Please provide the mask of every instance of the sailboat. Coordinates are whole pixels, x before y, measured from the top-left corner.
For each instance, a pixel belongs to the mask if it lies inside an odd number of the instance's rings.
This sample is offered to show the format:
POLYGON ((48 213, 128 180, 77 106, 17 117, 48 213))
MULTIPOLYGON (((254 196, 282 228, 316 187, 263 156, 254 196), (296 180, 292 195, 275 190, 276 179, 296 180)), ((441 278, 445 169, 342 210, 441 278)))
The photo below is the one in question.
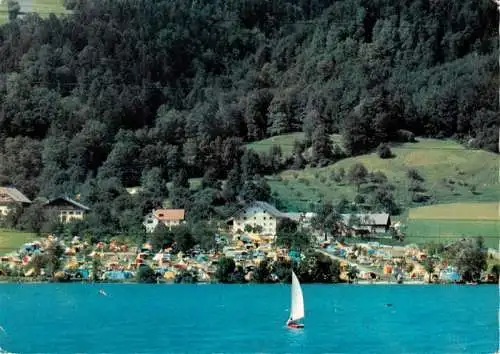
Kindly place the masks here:
POLYGON ((291 298, 291 308, 290 317, 287 321, 287 326, 290 328, 302 328, 305 326, 298 322, 300 319, 304 318, 304 306, 303 295, 301 287, 298 279, 292 269, 292 275, 291 298))

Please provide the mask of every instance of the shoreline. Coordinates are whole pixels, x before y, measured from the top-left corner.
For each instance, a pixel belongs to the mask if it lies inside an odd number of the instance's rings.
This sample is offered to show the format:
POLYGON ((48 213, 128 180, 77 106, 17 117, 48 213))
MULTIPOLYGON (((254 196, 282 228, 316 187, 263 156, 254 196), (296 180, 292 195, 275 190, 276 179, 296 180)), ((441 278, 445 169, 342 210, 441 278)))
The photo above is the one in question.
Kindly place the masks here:
MULTIPOLYGON (((172 281, 166 281, 147 283, 132 281, 101 281, 97 282, 85 281, 68 281, 62 282, 46 280, 12 280, 0 279, 0 285, 7 284, 32 284, 36 285, 45 284, 82 284, 95 285, 124 284, 161 285, 222 285, 289 285, 289 283, 231 283, 209 282, 181 283, 176 283, 172 281)), ((330 283, 303 283, 303 285, 343 285, 354 286, 361 285, 359 286, 378 285, 398 285, 402 286, 407 285, 407 286, 418 285, 461 285, 465 286, 470 285, 498 285, 498 283, 480 283, 476 284, 456 283, 429 283, 425 281, 410 281, 401 283, 383 280, 385 281, 359 281, 355 283, 344 282, 330 283)))

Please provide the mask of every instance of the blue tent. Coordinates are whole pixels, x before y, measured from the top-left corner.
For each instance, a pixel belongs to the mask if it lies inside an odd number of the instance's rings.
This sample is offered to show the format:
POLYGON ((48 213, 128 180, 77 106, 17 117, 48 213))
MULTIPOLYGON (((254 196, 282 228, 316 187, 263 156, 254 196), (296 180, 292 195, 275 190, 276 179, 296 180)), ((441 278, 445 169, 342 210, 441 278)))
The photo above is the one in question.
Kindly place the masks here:
POLYGON ((89 273, 90 273, 88 269, 78 269, 76 273, 79 273, 81 276, 81 278, 85 279, 89 278, 89 273))
POLYGON ((288 255, 292 260, 296 261, 300 261, 301 257, 301 253, 300 252, 291 250, 292 251, 289 251, 288 255))
POLYGON ((208 261, 208 257, 206 255, 202 254, 198 255, 197 255, 195 259, 196 259, 197 262, 203 263, 207 261, 208 261))
POLYGON ((115 280, 123 280, 128 279, 132 277, 132 273, 123 271, 109 271, 105 273, 105 277, 106 279, 115 280))
POLYGON ((456 282, 460 281, 462 277, 461 276, 461 275, 454 270, 450 268, 449 268, 442 270, 440 273, 440 279, 445 281, 456 282))

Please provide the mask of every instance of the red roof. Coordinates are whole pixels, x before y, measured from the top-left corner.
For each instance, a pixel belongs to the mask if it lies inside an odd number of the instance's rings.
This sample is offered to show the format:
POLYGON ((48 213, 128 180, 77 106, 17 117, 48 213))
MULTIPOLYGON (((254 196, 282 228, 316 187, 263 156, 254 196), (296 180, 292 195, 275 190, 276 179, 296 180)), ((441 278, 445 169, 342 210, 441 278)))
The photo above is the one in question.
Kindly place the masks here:
POLYGON ((184 220, 185 209, 159 209, 154 211, 154 216, 160 221, 180 221, 184 220))

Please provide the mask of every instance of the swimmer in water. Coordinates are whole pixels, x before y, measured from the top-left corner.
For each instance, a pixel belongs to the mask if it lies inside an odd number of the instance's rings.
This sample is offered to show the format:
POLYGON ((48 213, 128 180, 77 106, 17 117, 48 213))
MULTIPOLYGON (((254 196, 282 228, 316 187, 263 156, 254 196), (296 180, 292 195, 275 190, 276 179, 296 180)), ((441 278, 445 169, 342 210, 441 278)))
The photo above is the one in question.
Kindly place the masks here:
POLYGON ((0 327, 0 331, 1 331, 6 334, 7 334, 6 330, 1 326, 0 327))
POLYGON ((107 296, 107 293, 102 289, 100 289, 99 292, 100 295, 107 296))

